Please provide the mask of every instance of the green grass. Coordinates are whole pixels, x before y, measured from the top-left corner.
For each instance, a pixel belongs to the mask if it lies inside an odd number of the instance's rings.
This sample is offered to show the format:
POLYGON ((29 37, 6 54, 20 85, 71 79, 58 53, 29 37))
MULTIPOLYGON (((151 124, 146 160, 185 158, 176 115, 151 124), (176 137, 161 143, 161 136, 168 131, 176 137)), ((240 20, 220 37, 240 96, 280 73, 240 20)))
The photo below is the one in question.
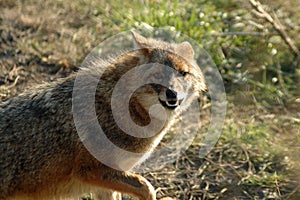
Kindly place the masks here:
MULTIPOLYGON (((210 54, 217 65, 223 77, 228 83, 229 88, 233 87, 237 84, 241 85, 250 84, 255 96, 268 104, 281 103, 286 97, 288 91, 292 92, 296 90, 295 82, 299 82, 299 75, 295 72, 294 59, 292 54, 279 36, 274 31, 270 34, 266 33, 265 36, 254 35, 234 36, 230 35, 222 37, 217 35, 230 32, 264 32, 259 30, 249 23, 249 21, 257 21, 256 18, 249 14, 249 11, 235 1, 228 1, 224 2, 218 1, 208 1, 204 0, 198 1, 175 1, 158 1, 148 2, 134 1, 129 4, 124 4, 119 1, 115 1, 111 6, 112 10, 108 17, 123 30, 150 26, 155 27, 170 27, 179 32, 188 36, 193 39, 205 48, 210 54), (282 79, 280 84, 278 80, 278 65, 281 69, 282 79), (256 67, 255 71, 251 70, 256 67)), ((265 23, 266 27, 271 29, 269 25, 265 23)))

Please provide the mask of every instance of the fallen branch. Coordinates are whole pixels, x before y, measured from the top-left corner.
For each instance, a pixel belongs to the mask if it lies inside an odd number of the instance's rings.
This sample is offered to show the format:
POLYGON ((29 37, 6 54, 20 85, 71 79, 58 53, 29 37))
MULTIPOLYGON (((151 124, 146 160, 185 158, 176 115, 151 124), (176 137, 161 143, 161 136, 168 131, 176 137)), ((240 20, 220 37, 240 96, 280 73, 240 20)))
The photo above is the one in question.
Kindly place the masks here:
MULTIPOLYGON (((255 13, 258 17, 263 18, 269 22, 279 34, 288 46, 295 56, 295 61, 299 60, 300 56, 300 52, 298 48, 296 46, 294 42, 289 36, 286 32, 283 26, 280 22, 275 13, 273 15, 275 16, 273 17, 263 8, 261 3, 259 1, 255 0, 249 0, 250 3, 255 10, 254 15, 255 13)), ((298 64, 297 62, 296 67, 298 64)))

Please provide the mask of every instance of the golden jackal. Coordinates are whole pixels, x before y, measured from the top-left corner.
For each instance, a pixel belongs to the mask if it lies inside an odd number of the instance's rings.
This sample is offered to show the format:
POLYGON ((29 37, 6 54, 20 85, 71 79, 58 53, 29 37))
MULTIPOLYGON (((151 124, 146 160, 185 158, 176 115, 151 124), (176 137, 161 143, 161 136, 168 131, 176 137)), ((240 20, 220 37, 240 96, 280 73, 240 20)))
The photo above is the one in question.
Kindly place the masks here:
MULTIPOLYGON (((101 199, 120 199, 120 193, 126 193, 134 195, 144 200, 155 200, 156 196, 154 188, 146 179, 137 174, 112 168, 99 161, 86 149, 77 133, 73 118, 72 107, 72 95, 76 74, 55 82, 39 86, 34 89, 25 92, 0 104, 0 199, 58 199, 70 197, 78 197, 84 193, 103 191, 101 199)), ((101 77, 95 93, 95 107, 97 118, 107 138, 115 145, 127 151, 149 155, 158 144, 174 120, 173 119, 177 112, 184 104, 188 105, 191 99, 195 98, 205 87, 203 76, 200 69, 194 60, 194 51, 188 42, 174 44, 152 39, 147 39, 137 33, 133 33, 133 39, 138 50, 127 52, 108 61, 95 62, 85 69, 85 75, 97 76, 97 67, 101 68, 101 63, 109 63, 101 77), (173 74, 164 75, 164 69, 155 74, 147 74, 148 78, 154 77, 163 79, 168 82, 168 86, 149 83, 137 89, 132 95, 128 107, 132 119, 138 126, 146 126, 151 120, 149 113, 152 105, 160 104, 166 109, 167 120, 161 130, 150 137, 135 137, 122 131, 115 122, 111 109, 111 96, 117 81, 128 71, 142 64, 151 64, 150 68, 159 68, 163 65, 173 69, 173 74)), ((130 163, 129 169, 148 157, 144 156, 140 159, 130 163)), ((114 157, 112 152, 105 155, 113 161, 114 157)), ((113 162, 127 163, 124 156, 124 160, 118 160, 113 162)), ((141 77, 132 77, 132 83, 141 77)))

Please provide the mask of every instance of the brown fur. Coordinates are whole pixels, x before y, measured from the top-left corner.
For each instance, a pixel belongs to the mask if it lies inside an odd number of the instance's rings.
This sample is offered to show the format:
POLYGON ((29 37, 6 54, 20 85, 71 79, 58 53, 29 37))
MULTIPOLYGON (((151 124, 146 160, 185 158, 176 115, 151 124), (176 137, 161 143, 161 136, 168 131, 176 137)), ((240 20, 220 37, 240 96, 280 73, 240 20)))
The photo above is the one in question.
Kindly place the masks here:
MULTIPOLYGON (((76 73, 66 78, 52 83, 39 86, 0 104, 0 199, 60 199, 79 196, 84 193, 98 191, 103 187, 102 197, 109 199, 120 199, 120 195, 114 191, 132 194, 144 200, 156 200, 154 189, 146 179, 139 175, 128 172, 119 171, 106 166, 93 157, 86 149, 77 134, 72 115, 72 92, 76 73)), ((110 61, 98 60, 86 68, 83 76, 88 75, 98 79, 97 72, 101 67, 108 66, 98 85, 95 100, 95 106, 98 120, 108 139, 121 148, 131 152, 150 153, 157 145, 172 123, 177 111, 167 109, 168 121, 162 130, 152 137, 148 138, 137 138, 124 133, 115 123, 110 109, 111 95, 115 84, 127 71, 141 64, 150 63, 169 63, 178 72, 189 72, 184 78, 172 77, 170 83, 174 90, 187 90, 182 85, 190 83, 193 93, 198 94, 205 86, 202 74, 199 68, 189 63, 194 58, 192 47, 187 43, 171 44, 151 39, 147 39, 137 34, 133 34, 136 45, 142 50, 125 53, 110 61)), ((129 108, 132 119, 137 125, 146 125, 150 123, 149 112, 151 105, 159 103, 158 96, 164 101, 167 88, 161 87, 155 88, 150 85, 146 85, 136 91, 131 99, 129 108)))

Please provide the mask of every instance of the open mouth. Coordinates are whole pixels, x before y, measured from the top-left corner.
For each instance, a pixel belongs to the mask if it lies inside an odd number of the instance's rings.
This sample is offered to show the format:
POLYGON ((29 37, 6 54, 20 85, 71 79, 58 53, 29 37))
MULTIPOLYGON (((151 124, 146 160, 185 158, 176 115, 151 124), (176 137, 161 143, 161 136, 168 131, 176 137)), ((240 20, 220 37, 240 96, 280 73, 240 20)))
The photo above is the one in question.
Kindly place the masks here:
POLYGON ((168 109, 173 110, 176 108, 180 105, 180 102, 178 100, 174 100, 164 101, 160 99, 159 98, 160 103, 165 107, 168 109))

